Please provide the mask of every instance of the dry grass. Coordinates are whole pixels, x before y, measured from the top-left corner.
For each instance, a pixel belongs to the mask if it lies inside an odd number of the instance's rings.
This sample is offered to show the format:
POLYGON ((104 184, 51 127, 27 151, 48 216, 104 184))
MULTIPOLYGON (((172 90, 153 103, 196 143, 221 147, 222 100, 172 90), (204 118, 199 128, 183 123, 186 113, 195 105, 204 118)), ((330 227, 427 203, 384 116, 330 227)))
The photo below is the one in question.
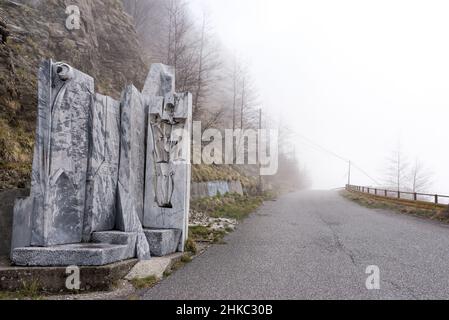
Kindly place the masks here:
POLYGON ((158 283, 158 279, 154 276, 148 276, 150 277, 142 278, 137 278, 133 279, 130 281, 135 288, 139 290, 143 289, 147 289, 152 287, 158 283))
POLYGON ((212 218, 228 218, 242 220, 257 209, 265 200, 272 198, 272 195, 255 196, 243 195, 233 193, 231 194, 219 195, 214 197, 198 199, 191 202, 191 209, 194 210, 205 213, 212 218))
POLYGON ((254 177, 248 177, 243 174, 232 165, 203 165, 192 165, 192 181, 197 182, 220 181, 240 181, 245 188, 251 188, 258 185, 258 180, 254 177))
POLYGON ((406 214, 449 223, 449 211, 447 207, 442 206, 429 203, 423 203, 421 202, 415 203, 411 201, 403 201, 395 199, 385 198, 377 196, 364 194, 357 192, 351 192, 344 190, 340 192, 342 196, 363 206, 368 208, 379 209, 386 209, 394 211, 401 214, 406 214))
POLYGON ((35 280, 29 283, 25 282, 22 283, 22 289, 15 291, 11 292, 5 291, 0 291, 0 300, 41 300, 42 298, 41 293, 39 290, 40 284, 39 286, 39 281, 35 280))

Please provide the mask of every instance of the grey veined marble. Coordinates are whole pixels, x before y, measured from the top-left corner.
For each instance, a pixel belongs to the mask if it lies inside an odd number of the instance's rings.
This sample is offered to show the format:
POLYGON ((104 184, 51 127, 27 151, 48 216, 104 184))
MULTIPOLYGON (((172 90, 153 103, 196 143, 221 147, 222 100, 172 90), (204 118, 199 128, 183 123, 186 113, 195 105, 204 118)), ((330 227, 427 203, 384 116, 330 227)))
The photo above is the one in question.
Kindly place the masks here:
POLYGON ((14 212, 13 240, 11 257, 14 263, 20 265, 47 266, 72 264, 83 265, 101 265, 129 258, 149 259, 152 250, 157 256, 183 250, 187 232, 190 192, 190 143, 192 112, 192 97, 189 93, 175 94, 175 72, 173 68, 160 64, 153 64, 142 94, 132 85, 125 89, 120 103, 109 97, 94 93, 94 79, 64 63, 55 63, 50 60, 41 64, 38 77, 39 91, 37 133, 32 175, 31 197, 17 201, 14 212))
POLYGON ((18 219, 30 214, 31 228, 30 243, 34 246, 48 246, 82 242, 86 182, 89 152, 89 120, 92 104, 91 96, 94 90, 94 81, 91 77, 72 68, 68 65, 63 63, 54 63, 50 60, 42 63, 39 70, 38 114, 36 140, 32 173, 32 185, 30 199, 26 201, 33 204, 30 213, 29 206, 17 205, 15 214, 18 219), (24 208, 29 212, 22 212, 19 208, 24 208))
POLYGON ((150 254, 150 249, 142 228, 144 199, 145 175, 145 148, 147 119, 146 114, 147 107, 143 95, 133 86, 128 86, 125 90, 122 96, 121 117, 121 141, 119 171, 116 226, 121 232, 138 232, 137 245, 137 253, 139 258, 144 259, 149 258, 150 254))
POLYGON ((189 93, 179 94, 175 93, 175 73, 173 68, 160 64, 153 64, 143 91, 149 98, 148 120, 147 157, 144 220, 144 227, 154 229, 176 229, 181 230, 182 234, 178 247, 178 251, 183 251, 188 232, 188 218, 190 195, 190 144, 192 113, 192 98, 189 93))
POLYGON ((92 110, 92 123, 90 133, 90 156, 87 183, 85 212, 84 223, 84 240, 89 242, 92 232, 114 230, 116 219, 116 203, 118 176, 118 171, 120 152, 120 103, 109 97, 96 94, 92 110))

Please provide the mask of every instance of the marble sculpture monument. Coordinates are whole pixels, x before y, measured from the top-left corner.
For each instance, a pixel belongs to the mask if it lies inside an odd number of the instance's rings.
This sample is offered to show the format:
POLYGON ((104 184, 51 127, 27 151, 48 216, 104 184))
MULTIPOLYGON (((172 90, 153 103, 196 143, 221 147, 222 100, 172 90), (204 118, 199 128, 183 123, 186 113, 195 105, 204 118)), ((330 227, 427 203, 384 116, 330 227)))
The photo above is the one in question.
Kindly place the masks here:
POLYGON ((161 64, 153 64, 142 92, 131 85, 124 89, 120 102, 94 92, 94 79, 64 63, 49 61, 42 62, 38 76, 38 112, 36 142, 33 162, 31 195, 27 198, 17 200, 15 205, 11 259, 14 264, 21 266, 98 266, 136 257, 143 260, 183 250, 187 236, 190 189, 190 141, 192 117, 192 99, 190 93, 175 93, 175 69, 161 64))

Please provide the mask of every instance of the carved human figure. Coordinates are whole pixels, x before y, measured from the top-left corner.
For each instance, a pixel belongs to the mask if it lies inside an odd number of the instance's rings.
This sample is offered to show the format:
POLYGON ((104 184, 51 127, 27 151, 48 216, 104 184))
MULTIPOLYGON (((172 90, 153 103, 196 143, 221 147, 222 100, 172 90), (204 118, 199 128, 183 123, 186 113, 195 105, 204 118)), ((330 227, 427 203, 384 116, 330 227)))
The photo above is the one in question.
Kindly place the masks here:
POLYGON ((144 227, 152 229, 175 229, 181 231, 181 238, 179 242, 179 250, 183 250, 187 234, 190 188, 190 143, 192 111, 192 99, 190 93, 175 93, 175 68, 160 64, 153 64, 142 93, 147 96, 149 101, 148 117, 149 121, 147 144, 145 200, 144 215, 144 227))
POLYGON ((154 184, 155 190, 155 200, 159 207, 164 208, 172 208, 172 198, 174 190, 174 175, 176 174, 172 165, 173 162, 179 154, 180 142, 180 137, 175 135, 175 131, 179 124, 179 120, 175 120, 174 115, 176 99, 172 96, 167 96, 164 101, 164 106, 162 109, 162 114, 150 114, 150 123, 152 134, 154 150, 155 170, 156 171, 154 184))

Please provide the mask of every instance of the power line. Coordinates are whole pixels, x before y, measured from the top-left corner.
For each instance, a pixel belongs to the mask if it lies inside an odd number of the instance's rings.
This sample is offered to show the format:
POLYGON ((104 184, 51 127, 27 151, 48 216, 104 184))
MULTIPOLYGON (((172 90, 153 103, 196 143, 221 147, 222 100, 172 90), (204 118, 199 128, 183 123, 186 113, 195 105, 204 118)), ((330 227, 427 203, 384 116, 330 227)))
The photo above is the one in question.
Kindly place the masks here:
POLYGON ((375 185, 380 185, 380 183, 375 179, 370 176, 366 171, 361 168, 356 164, 352 162, 352 165, 366 176, 374 182, 377 184, 375 185))
POLYGON ((304 135, 290 129, 289 130, 294 134, 299 137, 316 147, 318 149, 333 156, 346 163, 351 163, 351 166, 358 170, 367 177, 375 183, 375 184, 380 185, 378 181, 375 179, 363 169, 355 163, 354 162, 350 160, 319 144, 304 135))
POLYGON ((324 147, 310 139, 303 135, 295 132, 296 135, 314 145, 323 151, 345 162, 349 162, 350 160, 345 158, 330 150, 324 147))

